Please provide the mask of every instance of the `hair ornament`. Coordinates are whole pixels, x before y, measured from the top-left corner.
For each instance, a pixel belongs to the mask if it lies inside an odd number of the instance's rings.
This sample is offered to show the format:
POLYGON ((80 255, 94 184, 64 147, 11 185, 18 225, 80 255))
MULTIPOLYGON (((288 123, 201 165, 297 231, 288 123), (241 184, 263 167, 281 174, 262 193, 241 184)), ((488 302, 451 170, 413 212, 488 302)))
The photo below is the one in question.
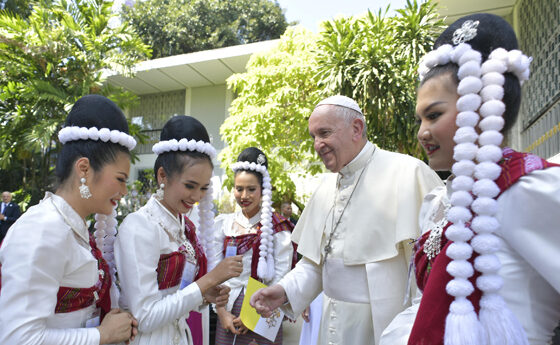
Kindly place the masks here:
POLYGON ((167 152, 176 151, 194 151, 202 153, 208 155, 212 160, 216 155, 216 151, 214 147, 209 143, 201 140, 197 141, 193 139, 189 140, 185 138, 179 140, 173 139, 169 140, 161 141, 153 145, 152 150, 155 154, 159 155, 167 152))
POLYGON ((59 141, 63 144, 71 141, 84 140, 92 140, 96 141, 100 140, 104 142, 110 142, 124 146, 130 151, 136 146, 136 140, 128 134, 117 130, 112 130, 105 128, 98 129, 95 127, 90 128, 74 126, 69 126, 61 129, 58 134, 59 141))
POLYGON ((455 45, 469 41, 476 37, 477 33, 477 28, 479 24, 478 20, 476 21, 468 20, 463 23, 461 27, 454 31, 452 40, 455 45))
MULTIPOLYGON (((270 281, 274 278, 275 270, 274 259, 272 217, 272 192, 271 179, 266 166, 254 162, 242 161, 232 164, 231 169, 235 172, 240 171, 251 170, 260 173, 263 177, 261 220, 261 242, 259 248, 259 259, 257 269, 258 276, 264 280, 270 281)), ((266 162, 266 157, 260 153, 256 161, 263 160, 266 162)))

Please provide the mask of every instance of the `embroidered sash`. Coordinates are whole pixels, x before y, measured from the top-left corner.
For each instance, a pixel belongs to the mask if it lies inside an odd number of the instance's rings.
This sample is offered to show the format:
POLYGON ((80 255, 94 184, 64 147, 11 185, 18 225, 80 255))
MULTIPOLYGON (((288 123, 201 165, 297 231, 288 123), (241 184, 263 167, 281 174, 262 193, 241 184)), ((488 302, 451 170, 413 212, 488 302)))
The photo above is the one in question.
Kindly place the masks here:
MULTIPOLYGON (((226 236, 224 240, 222 252, 224 256, 228 243, 234 242, 237 247, 237 255, 241 255, 253 248, 251 264, 251 277, 258 280, 257 269, 259 257, 259 249, 261 237, 261 225, 260 221, 257 225, 257 233, 237 236, 226 236)), ((293 224, 288 220, 279 214, 274 212, 272 216, 272 220, 273 234, 283 231, 293 231, 293 224)), ((294 257, 296 254, 294 251, 294 257)))
MULTIPOLYGON (((183 269, 186 261, 185 252, 185 248, 182 244, 177 251, 167 254, 161 255, 156 269, 158 285, 159 290, 167 289, 179 285, 181 280, 183 269)), ((197 237, 195 225, 185 215, 185 233, 186 237, 192 245, 195 250, 198 270, 195 277, 195 281, 207 273, 207 259, 204 250, 197 237)))
MULTIPOLYGON (((439 255, 429 261, 423 250, 425 242, 429 235, 429 231, 420 238, 415 247, 415 255, 414 259, 416 280, 419 287, 423 292, 421 303, 409 338, 408 345, 443 345, 445 320, 454 297, 446 293, 446 285, 453 277, 446 271, 447 266, 451 260, 448 256, 444 254, 451 243, 445 236, 445 232, 451 223, 445 226, 441 239, 442 248, 439 255)), ((516 152, 509 148, 503 148, 503 158, 499 164, 502 169, 501 174, 495 182, 499 186, 501 194, 525 175, 533 171, 559 165, 551 163, 533 154, 516 152)), ((475 290, 468 298, 472 303, 478 315, 479 304, 482 293, 476 286, 476 280, 481 274, 475 270, 475 274, 468 280, 473 284, 475 290)), ((478 255, 475 251, 468 261, 472 264, 478 255)))
MULTIPOLYGON (((94 238, 90 235, 89 243, 91 247, 91 252, 98 264, 99 280, 94 286, 88 288, 60 287, 57 293, 57 301, 54 312, 57 313, 64 313, 71 312, 90 307, 93 303, 97 303, 97 307, 101 308, 101 320, 111 309, 110 291, 111 283, 111 278, 108 265, 97 246, 94 238)), ((1 264, 0 266, 0 283, 1 281, 1 264)))

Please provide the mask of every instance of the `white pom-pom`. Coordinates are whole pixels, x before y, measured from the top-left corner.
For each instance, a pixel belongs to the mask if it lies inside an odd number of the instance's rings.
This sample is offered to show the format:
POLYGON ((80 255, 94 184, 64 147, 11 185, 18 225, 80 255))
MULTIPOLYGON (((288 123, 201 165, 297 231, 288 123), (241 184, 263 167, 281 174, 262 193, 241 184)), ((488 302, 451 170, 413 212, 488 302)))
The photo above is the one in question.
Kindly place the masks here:
POLYGON ((470 160, 463 160, 457 161, 453 164, 452 169, 453 174, 457 176, 464 175, 470 176, 474 174, 474 172, 476 165, 473 161, 469 159, 470 160))
POLYGON ((458 74, 459 79, 461 80, 467 77, 467 76, 471 76, 479 78, 481 74, 481 69, 480 64, 475 61, 469 61, 459 67, 458 74))
POLYGON ((483 102, 486 102, 490 100, 502 100, 504 96, 504 90, 502 86, 498 85, 489 85, 482 88, 482 89, 480 93, 483 102))
POLYGON ((460 95, 464 95, 472 93, 478 93, 482 88, 482 82, 479 77, 469 76, 459 82, 459 84, 457 88, 457 93, 460 95))
POLYGON ((478 180, 474 183, 473 188, 472 190, 475 195, 483 197, 488 197, 493 198, 497 196, 500 192, 500 190, 496 183, 491 180, 487 179, 481 179, 483 180, 478 180))
POLYGON ((482 162, 477 165, 476 164, 474 176, 478 179, 482 179, 487 178, 491 180, 496 180, 500 175, 502 171, 500 166, 494 163, 490 162, 482 162))
POLYGON ((473 49, 470 50, 465 52, 459 59, 458 64, 462 65, 469 61, 473 61, 477 63, 477 64, 481 64, 482 58, 481 53, 473 49))
POLYGON ((484 74, 481 79, 482 79, 483 86, 493 85, 497 85, 502 86, 505 84, 505 78, 503 74, 502 73, 494 72, 490 72, 485 74, 484 74))
POLYGON ((447 229, 445 233, 447 238, 452 241, 456 243, 465 242, 469 241, 473 236, 473 232, 462 224, 451 224, 447 229))
POLYGON ((477 287, 484 292, 497 292, 501 289, 503 285, 503 281, 501 277, 498 275, 492 274, 488 274, 490 275, 483 275, 477 278, 476 283, 477 287))
POLYGON ((488 116, 480 121, 479 126, 484 132, 491 130, 500 131, 503 129, 505 123, 504 119, 500 116, 488 116))
POLYGON ((464 126, 475 127, 478 123, 480 117, 477 112, 471 111, 466 111, 458 113, 456 120, 456 123, 458 127, 466 127, 464 126))
POLYGON ((491 100, 484 103, 480 106, 480 110, 479 112, 482 117, 495 116, 501 116, 505 111, 505 105, 502 101, 498 100, 491 100))
POLYGON ((470 206, 473 201, 473 199, 470 193, 466 191, 463 191, 460 190, 453 192, 450 198, 451 205, 466 207, 470 206))
POLYGON ((497 273, 501 266, 501 264, 499 260, 496 255, 490 254, 483 254, 485 255, 480 255, 474 260, 474 265, 477 271, 484 273, 497 273))
POLYGON ((460 59, 462 56, 464 54, 472 49, 470 45, 466 43, 462 43, 454 47, 454 48, 451 53, 451 60, 457 64, 459 64, 460 59))
POLYGON ((97 128, 96 127, 92 127, 88 129, 88 137, 93 140, 99 140, 99 132, 97 128))
MULTIPOLYGON (((452 242, 448 247, 446 251, 446 255, 450 258, 454 260, 468 260, 472 255, 473 250, 471 246, 467 243, 461 242, 452 242)), ((467 240, 470 239, 469 237, 467 240)))
POLYGON ((111 137, 111 131, 107 128, 101 128, 99 131, 99 139, 105 142, 109 141, 111 137))
POLYGON ((456 107, 459 112, 471 111, 475 111, 480 107, 481 103, 481 98, 479 95, 475 94, 466 94, 468 95, 461 96, 457 101, 456 107))
POLYGON ((478 146, 472 143, 458 143, 454 148, 454 152, 453 157, 455 161, 469 160, 473 160, 475 157, 478 150, 478 146))
POLYGON ((452 280, 447 283, 446 288, 447 293, 451 295, 456 297, 458 296, 465 297, 471 294, 475 290, 471 283, 467 279, 461 278, 457 278, 452 280))
POLYGON ((500 146, 503 140, 503 136, 499 131, 493 130, 487 130, 482 132, 479 136, 478 141, 479 145, 491 145, 500 146))
POLYGON ((471 207, 473 211, 480 215, 493 215, 497 213, 498 207, 497 202, 495 199, 486 197, 477 197, 472 203, 471 207))
POLYGON ((505 73, 507 69, 507 66, 505 62, 499 60, 493 59, 484 62, 481 66, 481 73, 484 74, 495 72, 496 73, 505 73))
POLYGON ((476 252, 480 254, 492 254, 498 251, 501 247, 500 239, 496 236, 490 233, 481 233, 472 238, 471 245, 476 252))
POLYGON ((78 138, 83 140, 87 140, 89 137, 89 133, 88 128, 84 127, 80 127, 78 133, 78 138))
POLYGON ((120 131, 116 130, 111 130, 110 135, 110 141, 113 143, 118 143, 120 138, 120 131))
POLYGON ((470 176, 464 176, 459 175, 454 178, 451 183, 452 183, 452 189, 455 191, 469 191, 472 189, 474 181, 470 176))
POLYGON ((498 220, 492 216, 480 215, 473 218, 471 228, 478 233, 491 233, 496 231, 500 228, 500 224, 498 220))
POLYGON ((493 162, 498 162, 502 157, 502 150, 500 147, 493 145, 486 145, 481 147, 480 147, 477 153, 477 160, 480 162, 484 162, 488 161, 493 162))
POLYGON ((474 270, 472 266, 468 261, 464 260, 452 260, 446 267, 446 271, 451 275, 456 278, 461 278, 466 279, 470 277, 474 274, 474 270))
POLYGON ((456 143, 473 143, 477 140, 478 136, 476 132, 473 127, 461 127, 459 128, 458 128, 453 138, 456 143))
POLYGON ((453 206, 448 212, 448 220, 455 224, 468 222, 471 219, 472 215, 469 209, 468 209, 464 207, 457 206, 453 206))

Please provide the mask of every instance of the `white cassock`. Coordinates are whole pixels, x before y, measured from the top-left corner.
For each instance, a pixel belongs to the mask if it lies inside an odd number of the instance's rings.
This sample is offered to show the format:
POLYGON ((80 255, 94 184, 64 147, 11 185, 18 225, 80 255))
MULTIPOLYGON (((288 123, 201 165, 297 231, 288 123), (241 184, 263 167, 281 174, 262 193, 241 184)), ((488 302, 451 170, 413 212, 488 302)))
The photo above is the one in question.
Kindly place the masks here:
MULTIPOLYGON (((59 287, 89 288, 97 282, 99 277, 97 260, 93 257, 89 243, 89 234, 85 222, 63 198, 48 192, 39 204, 28 209, 10 229, 0 249, 0 262, 2 266, 2 287, 0 295, 0 345, 99 345, 100 333, 96 328, 85 328, 87 322, 92 316, 96 309, 95 305, 72 312, 54 313, 59 287)), ((116 291, 113 286, 111 292, 112 304, 116 305, 116 291)))
POLYGON ((156 270, 161 255, 176 252, 181 244, 179 232, 184 232, 184 226, 179 222, 178 217, 173 215, 152 196, 146 204, 136 212, 128 215, 120 226, 115 243, 115 257, 121 290, 120 304, 122 308, 130 311, 139 322, 138 333, 133 344, 167 345, 171 344, 186 345, 191 344, 190 335, 186 321, 190 310, 198 311, 203 301, 201 292, 197 284, 193 283, 180 290, 178 285, 164 290, 159 290, 156 270))
POLYGON ((280 281, 287 294, 290 304, 284 309, 288 314, 299 315, 323 289, 325 294, 324 305, 318 344, 377 344, 382 331, 397 314, 406 308, 405 300, 408 295, 408 269, 412 246, 408 243, 420 235, 417 222, 419 209, 425 194, 442 183, 438 176, 424 163, 412 157, 382 150, 367 141, 361 152, 337 174, 329 174, 322 182, 310 200, 296 226, 292 240, 298 244, 298 252, 304 256, 293 270, 280 281), (332 249, 325 260, 325 248, 328 244, 332 249))
MULTIPOLYGON (((554 330, 560 320, 560 167, 552 167, 547 169, 535 171, 522 177, 498 198, 499 213, 496 215, 502 227, 495 233, 501 238, 501 249, 496 253, 502 265, 499 273, 503 280, 503 286, 500 293, 525 330, 531 345, 541 345, 550 344, 554 330)), ((439 221, 440 210, 448 206, 451 193, 450 182, 447 187, 437 188, 426 196, 419 218, 420 225, 423 233, 433 229, 439 221)), ((406 345, 421 299, 417 298, 412 305, 396 317, 382 335, 382 345, 406 345)))

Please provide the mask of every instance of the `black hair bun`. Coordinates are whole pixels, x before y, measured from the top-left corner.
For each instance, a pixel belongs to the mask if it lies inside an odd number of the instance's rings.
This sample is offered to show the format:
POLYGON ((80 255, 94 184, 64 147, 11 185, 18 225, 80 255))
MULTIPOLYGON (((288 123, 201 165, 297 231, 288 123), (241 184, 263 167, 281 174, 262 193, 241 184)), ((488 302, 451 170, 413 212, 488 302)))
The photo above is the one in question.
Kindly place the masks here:
POLYGON ((465 40, 473 49, 479 51, 482 55, 483 61, 487 59, 490 53, 497 48, 503 48, 509 51, 510 50, 518 49, 518 44, 514 30, 508 22, 502 18, 496 15, 485 13, 479 13, 466 16, 459 19, 452 24, 439 36, 434 45, 434 50, 443 44, 457 45, 458 43, 454 38, 454 33, 464 25, 472 27, 476 32, 475 36, 471 39, 465 40), (472 23, 464 23, 470 20, 472 23))
POLYGON ((176 115, 167 121, 163 128, 159 140, 164 141, 173 139, 180 140, 184 138, 190 140, 203 141, 209 143, 210 141, 208 132, 201 122, 192 116, 180 115, 176 115))
POLYGON ((122 132, 128 133, 128 125, 125 116, 120 108, 111 100, 104 96, 96 94, 89 95, 86 95, 77 100, 66 119, 65 126, 74 126, 90 128, 95 127, 99 129, 106 128, 113 130, 118 130, 122 132))
POLYGON ((240 162, 246 161, 249 162, 253 162, 257 164, 264 165, 268 170, 268 160, 265 154, 259 149, 255 147, 250 147, 243 150, 238 157, 237 161, 240 162))

